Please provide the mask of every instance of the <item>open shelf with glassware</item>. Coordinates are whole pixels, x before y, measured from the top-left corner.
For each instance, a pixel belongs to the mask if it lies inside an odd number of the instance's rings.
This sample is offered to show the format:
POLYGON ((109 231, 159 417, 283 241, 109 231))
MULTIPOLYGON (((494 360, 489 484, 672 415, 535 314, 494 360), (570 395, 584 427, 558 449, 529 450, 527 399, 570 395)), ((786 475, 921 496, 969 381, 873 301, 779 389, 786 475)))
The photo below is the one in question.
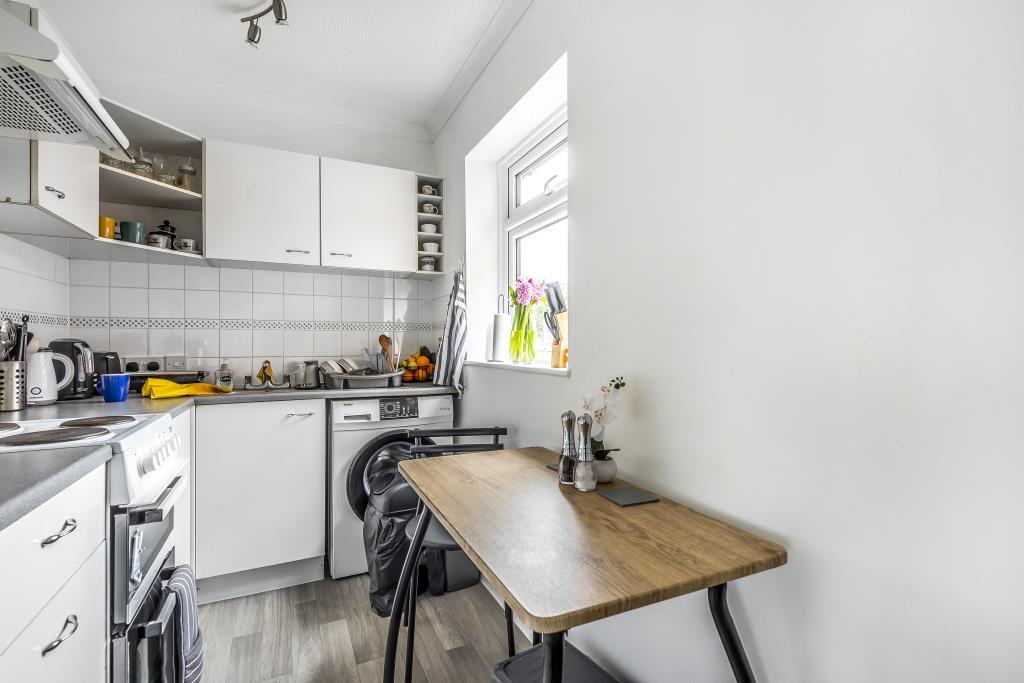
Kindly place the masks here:
POLYGON ((114 101, 103 99, 104 106, 129 140, 133 163, 119 161, 101 154, 99 162, 100 246, 126 257, 134 249, 139 260, 202 258, 203 197, 202 192, 203 142, 200 138, 114 101), (104 226, 104 217, 115 219, 113 231, 104 226))
POLYGON ((417 251, 417 272, 440 274, 444 272, 444 241, 443 218, 444 211, 443 198, 443 178, 426 174, 416 174, 417 231, 416 235, 417 251))

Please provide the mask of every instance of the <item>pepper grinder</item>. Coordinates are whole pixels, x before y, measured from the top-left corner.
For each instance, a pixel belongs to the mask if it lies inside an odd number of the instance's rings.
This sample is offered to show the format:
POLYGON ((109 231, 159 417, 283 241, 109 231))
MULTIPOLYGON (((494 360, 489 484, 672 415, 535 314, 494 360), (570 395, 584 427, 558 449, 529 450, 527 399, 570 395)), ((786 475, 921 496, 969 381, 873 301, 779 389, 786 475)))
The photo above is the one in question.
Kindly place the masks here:
POLYGON ((570 410, 561 414, 562 436, 563 434, 561 454, 558 466, 559 483, 563 485, 574 485, 573 473, 575 464, 576 448, 574 443, 576 416, 574 412, 570 410))
POLYGON ((589 414, 584 414, 577 419, 577 425, 579 430, 578 453, 573 472, 574 487, 580 492, 592 491, 596 489, 596 478, 595 465, 590 444, 593 419, 589 414))

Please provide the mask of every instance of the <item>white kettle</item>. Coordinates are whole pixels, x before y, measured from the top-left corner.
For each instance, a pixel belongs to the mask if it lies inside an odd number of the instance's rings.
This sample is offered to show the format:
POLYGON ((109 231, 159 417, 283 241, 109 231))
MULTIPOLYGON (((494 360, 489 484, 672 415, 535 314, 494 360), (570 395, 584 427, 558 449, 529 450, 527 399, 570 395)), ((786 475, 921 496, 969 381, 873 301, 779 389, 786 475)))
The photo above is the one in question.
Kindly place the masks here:
POLYGON ((42 348, 31 355, 28 360, 28 375, 27 404, 32 405, 45 405, 57 402, 58 391, 68 385, 74 379, 75 369, 71 359, 65 355, 54 353, 50 348, 42 348), (61 362, 65 368, 61 382, 57 383, 54 362, 61 362))

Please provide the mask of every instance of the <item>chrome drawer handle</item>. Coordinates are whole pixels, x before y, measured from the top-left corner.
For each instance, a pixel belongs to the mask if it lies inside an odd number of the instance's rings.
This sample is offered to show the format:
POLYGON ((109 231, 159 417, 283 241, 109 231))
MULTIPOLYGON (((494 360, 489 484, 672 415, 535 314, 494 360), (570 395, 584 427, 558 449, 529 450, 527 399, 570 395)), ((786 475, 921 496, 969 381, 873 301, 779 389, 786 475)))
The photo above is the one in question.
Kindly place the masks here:
POLYGON ((332 252, 330 252, 330 255, 335 256, 350 257, 354 256, 350 253, 332 252))
POLYGON ((77 521, 72 518, 65 521, 60 531, 56 534, 46 537, 40 544, 42 548, 54 543, 74 531, 77 527, 77 521))
POLYGON ((306 412, 304 413, 288 413, 287 412, 286 417, 301 417, 312 416, 316 413, 312 412, 306 412))
POLYGON ((296 253, 309 254, 310 252, 309 250, 293 249, 286 249, 285 251, 288 253, 296 253))
POLYGON ((57 639, 51 642, 42 649, 41 656, 45 656, 57 648, 66 640, 77 631, 78 625, 78 618, 76 614, 72 614, 67 617, 65 622, 57 639))
POLYGON ((45 190, 56 194, 58 199, 61 200, 66 197, 65 193, 49 185, 44 187, 45 190))

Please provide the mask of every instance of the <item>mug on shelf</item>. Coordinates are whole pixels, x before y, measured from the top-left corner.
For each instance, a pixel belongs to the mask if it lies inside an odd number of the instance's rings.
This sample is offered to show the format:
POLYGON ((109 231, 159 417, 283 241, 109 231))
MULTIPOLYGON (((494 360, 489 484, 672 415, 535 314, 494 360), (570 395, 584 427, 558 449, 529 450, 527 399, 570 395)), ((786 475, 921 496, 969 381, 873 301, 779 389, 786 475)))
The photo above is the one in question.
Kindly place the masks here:
POLYGON ((437 195, 437 190, 433 186, 429 185, 423 185, 421 188, 421 194, 428 195, 437 195))
POLYGON ((179 250, 193 252, 197 251, 197 244, 196 240, 187 238, 181 238, 174 241, 174 248, 179 250))
POLYGON ((440 247, 439 243, 435 242, 424 242, 422 245, 422 250, 426 252, 440 252, 440 247))
POLYGON ((143 223, 136 221, 120 221, 121 240, 139 244, 143 244, 146 239, 145 227, 143 223))
POLYGON ((96 387, 99 392, 103 397, 105 402, 122 402, 126 400, 128 396, 131 376, 122 372, 121 374, 101 374, 97 380, 96 387))
POLYGON ((99 216, 99 225, 98 236, 102 238, 110 239, 114 238, 117 226, 117 222, 115 218, 108 216, 99 216))
POLYGON ((424 223, 419 226, 420 232, 425 233, 432 234, 436 234, 437 230, 437 225, 430 223, 424 223))
POLYGON ((438 214, 440 211, 439 207, 431 203, 424 203, 422 207, 422 212, 426 214, 438 214))

